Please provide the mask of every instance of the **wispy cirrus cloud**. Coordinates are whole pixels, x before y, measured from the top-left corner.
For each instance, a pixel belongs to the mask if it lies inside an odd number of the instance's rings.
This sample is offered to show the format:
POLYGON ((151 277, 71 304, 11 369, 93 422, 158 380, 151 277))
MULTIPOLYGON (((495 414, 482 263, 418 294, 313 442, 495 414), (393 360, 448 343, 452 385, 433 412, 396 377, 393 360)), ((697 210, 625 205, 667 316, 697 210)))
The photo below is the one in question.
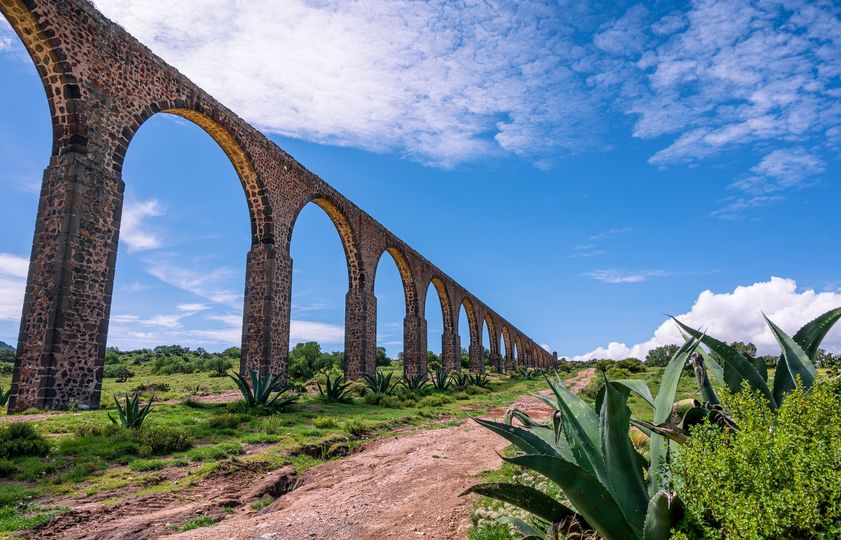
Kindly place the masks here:
POLYGON ((26 277, 28 272, 29 260, 23 257, 6 253, 0 253, 0 320, 11 321, 19 321, 24 298, 26 277))
POLYGON ((120 235, 120 241, 126 245, 130 253, 160 248, 163 243, 160 235, 148 227, 147 218, 163 216, 163 207, 156 198, 145 201, 127 200, 124 206, 121 220, 120 235))
POLYGON ((612 269, 600 269, 585 273, 584 276, 589 277, 601 282, 615 284, 634 283, 638 283, 646 281, 652 278, 669 276, 673 273, 661 270, 652 270, 624 271, 610 268, 612 269))

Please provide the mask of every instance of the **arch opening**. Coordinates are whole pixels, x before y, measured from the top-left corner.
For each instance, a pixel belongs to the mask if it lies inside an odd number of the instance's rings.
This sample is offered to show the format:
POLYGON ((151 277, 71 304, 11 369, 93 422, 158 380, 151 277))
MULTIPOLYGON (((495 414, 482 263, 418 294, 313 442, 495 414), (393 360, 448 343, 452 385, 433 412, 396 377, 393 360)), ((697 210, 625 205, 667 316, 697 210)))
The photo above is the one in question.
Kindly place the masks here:
POLYGON ((378 364, 391 365, 404 373, 407 354, 405 341, 406 325, 406 317, 410 309, 414 308, 414 293, 408 289, 411 287, 411 277, 408 265, 401 252, 392 248, 383 251, 378 260, 374 276, 374 291, 376 299, 376 343, 378 364), (381 362, 384 354, 387 361, 381 362))

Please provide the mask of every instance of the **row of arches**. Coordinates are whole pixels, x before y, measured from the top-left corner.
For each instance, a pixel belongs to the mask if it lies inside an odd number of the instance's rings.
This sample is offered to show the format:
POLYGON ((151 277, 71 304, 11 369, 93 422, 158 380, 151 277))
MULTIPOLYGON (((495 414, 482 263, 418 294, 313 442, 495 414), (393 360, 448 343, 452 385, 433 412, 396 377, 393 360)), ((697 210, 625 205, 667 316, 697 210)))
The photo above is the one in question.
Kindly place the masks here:
POLYGON ((301 210, 311 203, 328 215, 342 242, 349 286, 345 298, 344 349, 346 374, 352 378, 375 369, 377 301, 374 291, 377 265, 386 254, 395 261, 404 290, 405 312, 403 323, 405 376, 426 374, 427 337, 425 300, 428 289, 433 288, 441 306, 443 364, 450 369, 460 369, 462 347, 466 349, 472 371, 485 370, 483 335, 487 335, 489 364, 498 371, 517 365, 548 365, 550 358, 546 351, 277 146, 97 12, 87 0, 46 0, 38 2, 0 0, 0 10, 21 38, 36 67, 47 94, 53 127, 52 157, 44 175, 9 406, 13 412, 31 407, 64 407, 71 399, 91 408, 99 407, 103 361, 107 339, 125 186, 122 176, 127 151, 138 130, 151 118, 162 113, 178 116, 200 127, 219 145, 235 169, 245 195, 251 227, 251 244, 246 260, 241 369, 255 368, 263 372, 286 374, 290 339, 292 275, 291 237, 301 210), (468 326, 466 337, 459 333, 462 310, 468 326))

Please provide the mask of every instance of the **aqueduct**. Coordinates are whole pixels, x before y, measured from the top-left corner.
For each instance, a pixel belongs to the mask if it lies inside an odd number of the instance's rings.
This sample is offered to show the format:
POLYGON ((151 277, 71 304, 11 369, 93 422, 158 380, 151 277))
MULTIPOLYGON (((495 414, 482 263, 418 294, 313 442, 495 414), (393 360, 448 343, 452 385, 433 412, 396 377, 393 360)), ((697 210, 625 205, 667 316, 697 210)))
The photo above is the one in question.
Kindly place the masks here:
POLYGON ((292 263, 289 240, 298 214, 309 201, 325 210, 340 235, 347 261, 349 285, 345 308, 345 371, 349 378, 375 370, 377 304, 373 286, 378 261, 386 252, 395 259, 405 292, 404 353, 406 377, 427 372, 427 335, 424 298, 431 283, 439 297, 443 320, 442 357, 447 369, 459 370, 462 339, 458 334, 458 314, 463 305, 468 318, 470 368, 483 370, 482 326, 489 328, 490 358, 495 369, 512 369, 517 365, 550 366, 554 358, 527 336, 268 139, 158 57, 85 0, 0 0, 0 10, 20 37, 35 64, 47 94, 53 127, 53 145, 49 165, 44 172, 20 329, 9 410, 15 412, 31 408, 63 408, 73 399, 83 407, 98 408, 123 201, 122 164, 130 142, 145 121, 157 113, 175 114, 200 126, 218 143, 232 163, 243 186, 251 221, 251 248, 247 255, 241 369, 256 368, 263 372, 286 374, 289 345, 292 263))

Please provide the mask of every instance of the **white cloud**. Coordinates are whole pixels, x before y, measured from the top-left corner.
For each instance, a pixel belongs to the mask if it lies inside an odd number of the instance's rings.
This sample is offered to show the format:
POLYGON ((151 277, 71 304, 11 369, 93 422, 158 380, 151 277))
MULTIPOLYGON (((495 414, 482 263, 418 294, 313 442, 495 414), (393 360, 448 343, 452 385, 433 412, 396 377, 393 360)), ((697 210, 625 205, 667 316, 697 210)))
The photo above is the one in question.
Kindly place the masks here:
POLYGON ((198 303, 186 303, 184 304, 179 304, 176 306, 179 311, 189 313, 191 314, 206 310, 209 308, 206 304, 198 303))
POLYGON ((165 11, 154 1, 96 0, 97 7, 189 77, 258 127, 267 131, 308 140, 402 154, 425 162, 446 165, 504 151, 544 159, 593 145, 596 106, 576 66, 582 59, 584 49, 573 40, 575 16, 587 6, 568 6, 562 11, 538 2, 452 2, 441 0, 420 3, 407 0, 360 3, 333 1, 308 2, 303 0, 235 2, 220 0, 172 0, 165 11))
MULTIPOLYGON (((153 259, 144 259, 143 263, 146 271, 163 282, 196 295, 209 301, 240 309, 243 303, 242 294, 235 292, 226 286, 234 278, 239 274, 228 268, 218 268, 214 269, 204 268, 188 268, 168 260, 166 254, 159 254, 153 259)), ((191 307, 199 304, 183 304, 191 307)))
POLYGON ((0 320, 19 321, 22 310, 29 260, 12 254, 0 253, 0 320))
POLYGON ((317 341, 321 343, 341 343, 344 339, 344 327, 332 324, 308 321, 292 320, 290 324, 290 343, 306 341, 317 341))
POLYGON ((666 271, 656 270, 626 271, 622 271, 615 269, 601 269, 585 273, 584 275, 602 282, 614 284, 627 283, 637 283, 642 282, 654 277, 664 277, 672 274, 666 271))
POLYGON ((4 17, 0 17, 0 52, 9 51, 22 48, 19 39, 4 17))
POLYGON ((126 201, 123 211, 120 230, 120 241, 127 245, 129 253, 159 248, 162 244, 160 237, 147 227, 146 218, 164 215, 160 203, 155 198, 145 201, 126 201))
MULTIPOLYGON (((841 292, 817 292, 811 289, 799 290, 795 280, 773 277, 769 280, 735 288, 732 292, 717 293, 707 290, 701 293, 689 311, 675 317, 692 327, 701 329, 719 340, 730 342, 735 341, 752 342, 757 346, 759 354, 778 354, 779 350, 775 340, 763 318, 763 312, 786 332, 792 335, 804 324, 825 312, 841 306, 841 292)), ((621 359, 631 356, 643 359, 649 350, 662 345, 683 342, 674 322, 668 319, 657 328, 652 338, 644 342, 630 346, 615 342, 585 354, 571 357, 574 361, 592 358, 604 358, 621 359)), ((841 349, 841 327, 835 326, 824 341, 824 347, 833 350, 841 349)))
POLYGON ((551 346, 545 343, 540 345, 541 348, 550 353, 552 353, 553 352, 551 346))

